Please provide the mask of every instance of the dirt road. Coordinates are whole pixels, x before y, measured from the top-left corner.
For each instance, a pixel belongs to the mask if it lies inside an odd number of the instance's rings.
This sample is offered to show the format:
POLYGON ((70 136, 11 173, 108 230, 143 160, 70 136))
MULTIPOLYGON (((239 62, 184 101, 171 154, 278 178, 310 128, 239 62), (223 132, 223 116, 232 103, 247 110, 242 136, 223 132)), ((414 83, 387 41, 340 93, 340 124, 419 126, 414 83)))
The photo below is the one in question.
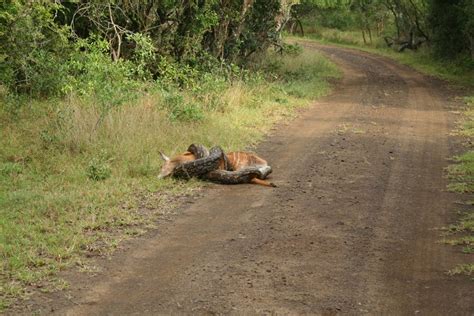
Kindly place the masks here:
POLYGON ((180 314, 350 314, 474 315, 474 283, 463 278, 447 276, 445 271, 467 258, 440 242, 440 231, 435 229, 451 221, 456 197, 446 192, 443 170, 453 149, 449 133, 453 127, 454 114, 450 113, 447 89, 442 83, 380 57, 345 49, 317 46, 343 68, 345 78, 336 85, 334 93, 318 102, 289 125, 281 125, 258 149, 258 153, 268 159, 274 170, 273 181, 280 186, 274 189, 248 185, 210 187, 173 222, 165 225, 151 237, 138 239, 129 244, 130 249, 118 255, 106 265, 107 272, 82 288, 73 290, 70 304, 51 302, 57 313, 70 315, 180 314))

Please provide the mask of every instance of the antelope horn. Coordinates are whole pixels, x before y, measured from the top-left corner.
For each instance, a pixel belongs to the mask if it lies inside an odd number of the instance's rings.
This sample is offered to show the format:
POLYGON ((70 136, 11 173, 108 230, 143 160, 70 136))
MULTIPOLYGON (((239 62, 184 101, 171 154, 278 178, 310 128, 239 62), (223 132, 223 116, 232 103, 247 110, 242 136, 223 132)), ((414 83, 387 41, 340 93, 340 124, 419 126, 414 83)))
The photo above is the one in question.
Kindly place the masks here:
POLYGON ((165 155, 165 154, 160 151, 159 152, 161 156, 164 161, 170 161, 170 158, 165 155))

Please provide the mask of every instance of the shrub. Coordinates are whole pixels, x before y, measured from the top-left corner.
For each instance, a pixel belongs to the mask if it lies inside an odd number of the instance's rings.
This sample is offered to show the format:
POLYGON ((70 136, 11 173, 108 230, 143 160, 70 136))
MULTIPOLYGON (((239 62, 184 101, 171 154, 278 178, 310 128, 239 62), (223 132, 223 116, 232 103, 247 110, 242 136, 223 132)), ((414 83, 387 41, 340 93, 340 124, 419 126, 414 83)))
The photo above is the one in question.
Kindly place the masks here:
POLYGON ((452 59, 464 53, 472 53, 472 39, 474 32, 472 29, 474 25, 474 18, 472 14, 474 13, 474 6, 471 1, 456 0, 448 1, 435 0, 437 1, 431 1, 429 8, 429 18, 433 32, 432 41, 433 39, 433 48, 436 55, 443 58, 452 59))
POLYGON ((95 181, 99 181, 107 179, 110 177, 112 172, 110 164, 112 160, 107 154, 106 152, 103 152, 97 157, 92 158, 89 162, 86 172, 88 178, 95 181))
POLYGON ((186 121, 198 121, 204 118, 204 112, 198 104, 186 102, 182 94, 174 93, 165 93, 164 102, 164 106, 169 112, 169 117, 171 120, 186 121))
POLYGON ((37 97, 60 94, 64 78, 64 62, 67 58, 68 52, 67 27, 58 25, 54 21, 55 12, 60 9, 61 5, 53 1, 2 1, 0 5, 0 81, 8 87, 9 91, 27 93, 37 97))
POLYGON ((69 84, 64 88, 64 92, 77 94, 83 98, 90 98, 98 105, 103 112, 107 112, 111 108, 122 104, 135 98, 139 90, 140 82, 134 80, 135 68, 131 61, 120 60, 116 62, 112 61, 108 54, 109 47, 107 42, 101 38, 96 36, 92 36, 87 39, 81 39, 77 41, 74 51, 68 64, 69 74, 69 84))
POLYGON ((0 164, 0 175, 7 176, 15 176, 21 174, 23 171, 23 167, 21 164, 17 163, 9 162, 5 162, 7 163, 0 164))
POLYGON ((135 48, 133 52, 132 60, 135 66, 135 74, 138 80, 148 80, 152 78, 152 70, 156 61, 155 47, 154 46, 151 38, 147 35, 139 33, 134 33, 127 38, 135 43, 135 48))

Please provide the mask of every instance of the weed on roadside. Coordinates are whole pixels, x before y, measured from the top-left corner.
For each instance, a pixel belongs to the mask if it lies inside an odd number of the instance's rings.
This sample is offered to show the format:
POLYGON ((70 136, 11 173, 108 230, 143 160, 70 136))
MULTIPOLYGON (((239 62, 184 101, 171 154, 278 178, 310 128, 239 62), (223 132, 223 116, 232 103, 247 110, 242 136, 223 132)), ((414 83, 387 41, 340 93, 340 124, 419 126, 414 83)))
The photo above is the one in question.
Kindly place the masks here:
MULTIPOLYGON (((460 247, 461 252, 467 255, 474 255, 474 201, 466 202, 465 209, 459 213, 459 218, 457 222, 445 228, 446 235, 445 240, 446 243, 454 246, 460 247)), ((448 189, 453 192, 472 195, 474 192, 474 150, 469 150, 461 155, 453 158, 454 162, 447 169, 447 173, 451 183, 448 185, 448 189)), ((466 109, 463 114, 463 120, 460 122, 456 133, 466 138, 471 142, 473 136, 474 116, 474 97, 469 97, 465 99, 466 103, 466 109)), ((474 264, 461 264, 449 271, 451 275, 461 274, 472 276, 474 269, 474 264)))

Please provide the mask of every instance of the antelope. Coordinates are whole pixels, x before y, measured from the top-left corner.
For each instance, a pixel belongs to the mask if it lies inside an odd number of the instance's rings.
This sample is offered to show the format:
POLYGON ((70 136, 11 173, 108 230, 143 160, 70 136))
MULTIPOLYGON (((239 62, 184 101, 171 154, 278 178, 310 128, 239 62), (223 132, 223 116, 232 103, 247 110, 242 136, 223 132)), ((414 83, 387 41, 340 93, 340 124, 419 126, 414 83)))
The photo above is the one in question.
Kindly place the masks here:
MULTIPOLYGON (((253 167, 264 168, 268 166, 268 162, 252 153, 244 152, 230 152, 226 154, 227 160, 227 168, 233 171, 237 171, 246 167, 253 167)), ((171 175, 175 167, 180 164, 196 160, 196 156, 192 153, 187 151, 179 155, 172 158, 170 158, 161 152, 159 152, 164 162, 164 164, 158 177, 160 179, 164 178, 171 175)), ((249 183, 272 187, 276 187, 276 185, 268 181, 254 177, 249 183)), ((225 162, 222 158, 219 163, 218 170, 226 170, 225 162)))

